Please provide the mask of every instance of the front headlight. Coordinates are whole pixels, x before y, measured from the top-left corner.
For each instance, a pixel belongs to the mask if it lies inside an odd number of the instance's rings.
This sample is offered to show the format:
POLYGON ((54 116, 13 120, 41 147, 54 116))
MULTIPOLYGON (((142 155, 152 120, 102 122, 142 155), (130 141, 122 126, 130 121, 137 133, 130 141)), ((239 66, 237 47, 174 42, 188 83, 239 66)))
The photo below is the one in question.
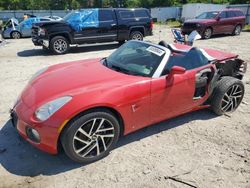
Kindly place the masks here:
POLYGON ((46 120, 57 111, 63 106, 71 100, 73 98, 70 96, 64 96, 51 101, 43 105, 36 110, 35 113, 36 118, 41 121, 45 121, 46 120))
POLYGON ((201 27, 201 24, 197 23, 196 26, 197 27, 201 27))
POLYGON ((39 28, 38 31, 38 35, 41 36, 45 36, 46 34, 46 29, 42 28, 39 28))

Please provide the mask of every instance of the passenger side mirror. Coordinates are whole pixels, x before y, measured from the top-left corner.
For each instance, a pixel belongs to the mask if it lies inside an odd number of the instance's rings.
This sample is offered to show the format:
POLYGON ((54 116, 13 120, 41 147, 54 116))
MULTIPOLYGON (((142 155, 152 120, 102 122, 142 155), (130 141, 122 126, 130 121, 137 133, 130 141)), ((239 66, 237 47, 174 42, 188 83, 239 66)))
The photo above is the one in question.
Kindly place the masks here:
POLYGON ((178 66, 173 66, 170 71, 170 75, 179 74, 184 74, 186 70, 185 68, 178 66))

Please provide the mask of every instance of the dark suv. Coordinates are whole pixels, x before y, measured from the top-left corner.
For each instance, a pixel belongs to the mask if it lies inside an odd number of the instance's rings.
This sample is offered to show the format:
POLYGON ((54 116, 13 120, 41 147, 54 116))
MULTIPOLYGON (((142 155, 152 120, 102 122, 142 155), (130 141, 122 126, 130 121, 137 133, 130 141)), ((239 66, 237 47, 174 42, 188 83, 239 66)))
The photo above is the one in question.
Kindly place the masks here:
POLYGON ((152 19, 148 10, 142 8, 138 9, 110 8, 104 9, 84 9, 72 12, 65 16, 62 21, 58 21, 42 22, 34 24, 32 30, 32 40, 35 45, 42 46, 51 50, 56 54, 63 54, 67 52, 70 44, 76 44, 93 43, 106 42, 117 41, 122 43, 126 40, 134 39, 137 40, 143 40, 143 37, 150 35, 152 35, 152 30, 153 24, 152 19))
POLYGON ((221 11, 217 11, 205 12, 198 16, 194 19, 185 21, 181 29, 183 34, 190 34, 193 30, 197 30, 201 35, 203 38, 207 39, 211 37, 212 35, 216 34, 220 34, 229 33, 235 35, 239 35, 241 31, 245 24, 245 20, 246 18, 243 13, 243 12, 237 9, 228 9, 221 11))

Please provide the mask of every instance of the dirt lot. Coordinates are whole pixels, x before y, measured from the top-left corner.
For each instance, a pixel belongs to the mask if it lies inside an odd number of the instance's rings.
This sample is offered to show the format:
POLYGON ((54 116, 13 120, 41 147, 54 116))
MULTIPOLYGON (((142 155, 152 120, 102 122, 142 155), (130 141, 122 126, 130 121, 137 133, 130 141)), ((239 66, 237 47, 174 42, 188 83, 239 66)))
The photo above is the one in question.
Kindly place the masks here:
MULTIPOLYGON (((107 56, 119 46, 115 43, 105 45, 77 48, 73 48, 68 55, 56 56, 52 55, 38 47, 34 47, 30 39, 22 39, 18 40, 9 40, 5 43, 0 45, 0 161, 0 187, 148 187, 226 187, 250 187, 250 72, 249 69, 244 79, 246 90, 245 98, 237 111, 230 116, 224 116, 218 117, 208 110, 204 110, 187 114, 171 120, 146 128, 122 138, 117 147, 109 156, 100 161, 84 166, 71 162, 63 153, 57 156, 52 156, 39 151, 21 139, 11 125, 8 112, 18 95, 30 78, 37 70, 50 65, 64 62, 89 58, 107 56), (179 183, 169 176, 186 183, 188 184, 179 183)), ((201 47, 209 47, 238 54, 245 60, 250 62, 250 32, 243 32, 240 36, 235 37, 229 36, 220 36, 207 40, 196 41, 195 45, 201 47)), ((145 39, 154 42, 164 39, 170 44, 173 40, 169 28, 165 26, 155 26, 154 36, 145 39)))

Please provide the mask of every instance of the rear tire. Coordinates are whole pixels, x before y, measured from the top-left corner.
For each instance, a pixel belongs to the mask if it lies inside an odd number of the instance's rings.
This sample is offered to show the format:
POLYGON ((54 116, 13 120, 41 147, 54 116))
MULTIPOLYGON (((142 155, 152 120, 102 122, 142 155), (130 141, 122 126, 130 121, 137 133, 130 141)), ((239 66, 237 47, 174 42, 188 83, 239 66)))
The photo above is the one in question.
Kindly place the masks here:
POLYGON ((203 37, 203 39, 207 39, 211 38, 212 34, 212 28, 208 27, 208 29, 207 27, 203 33, 202 39, 203 37))
POLYGON ((237 25, 234 30, 233 33, 233 35, 238 36, 236 35, 240 35, 242 28, 242 26, 241 25, 237 25))
POLYGON ((17 31, 13 31, 11 34, 11 38, 14 39, 20 39, 21 37, 21 33, 17 31))
POLYGON ((90 163, 101 159, 109 154, 110 150, 114 147, 118 140, 120 133, 120 127, 118 121, 112 113, 101 111, 91 112, 80 117, 69 124, 63 131, 61 138, 61 142, 65 152, 68 157, 75 161, 79 163, 90 163))
POLYGON ((50 41, 50 43, 49 47, 52 52, 57 55, 59 55, 67 53, 69 49, 69 44, 68 40, 65 37, 61 36, 55 36, 57 37, 53 37, 50 41))
POLYGON ((128 39, 132 40, 136 40, 143 41, 143 34, 139 31, 132 31, 130 35, 130 38, 128 39))
POLYGON ((233 77, 225 76, 227 77, 222 77, 222 78, 217 84, 217 85, 214 90, 211 99, 211 107, 214 112, 218 115, 221 115, 235 111, 240 104, 243 98, 244 94, 244 86, 241 80, 237 79, 233 77))

